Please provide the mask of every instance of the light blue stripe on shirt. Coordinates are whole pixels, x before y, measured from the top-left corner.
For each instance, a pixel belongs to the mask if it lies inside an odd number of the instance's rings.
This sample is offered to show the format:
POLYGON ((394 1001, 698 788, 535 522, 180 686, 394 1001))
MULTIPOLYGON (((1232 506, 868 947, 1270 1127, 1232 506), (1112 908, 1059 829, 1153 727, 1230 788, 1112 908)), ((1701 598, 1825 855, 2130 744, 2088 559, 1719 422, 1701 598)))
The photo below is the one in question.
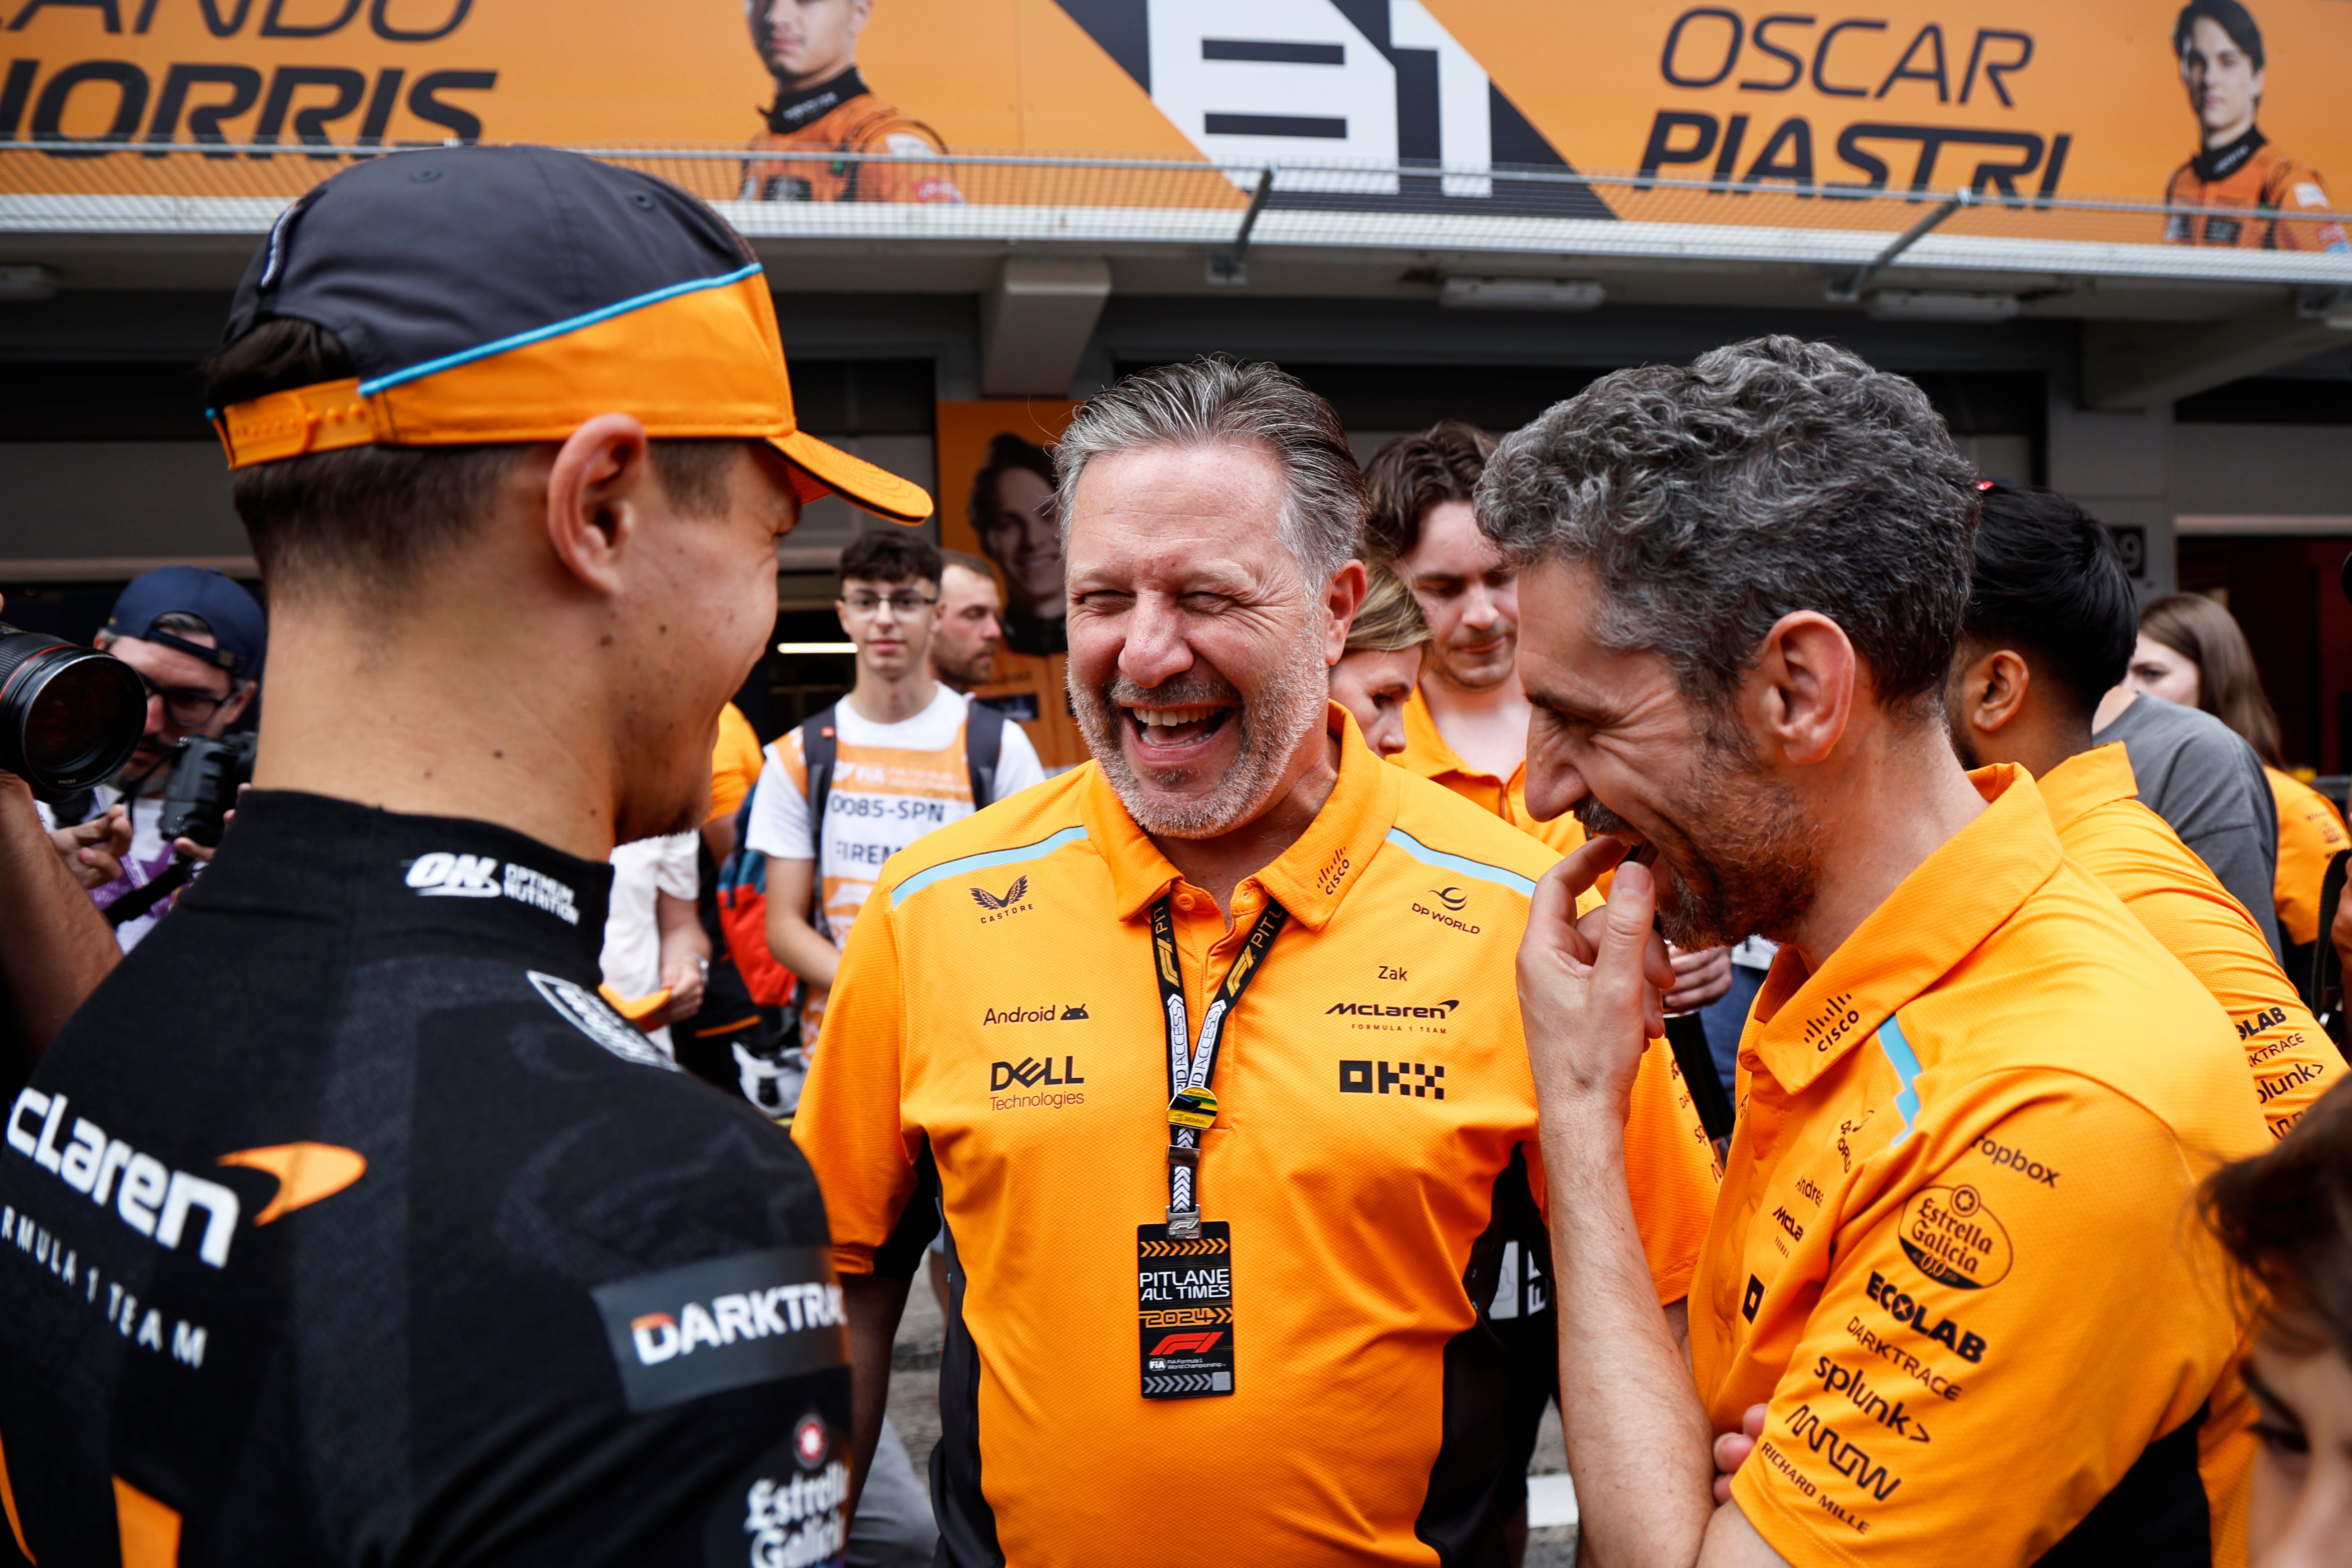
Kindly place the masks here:
POLYGON ((1910 1135, 1921 1107, 1916 1085, 1922 1069, 1916 1054, 1895 1016, 1890 1016, 1877 1032, 1876 1038, 1898 1079, 1899 1087, 1895 1104, 1904 1125, 1888 1147, 1897 1146, 1910 1135))
POLYGON ((1401 829, 1391 827, 1385 838, 1413 858, 1431 866, 1510 889, 1523 896, 1531 897, 1537 885, 1532 879, 1507 869, 1435 849, 1421 842, 1401 829))
POLYGON ((1085 841, 1087 833, 1083 826, 1074 826, 1053 834, 1047 838, 1027 846, 959 858, 914 875, 900 883, 891 894, 891 904, 894 909, 907 898, 940 880, 991 868, 1042 858, 1068 845, 1085 841))

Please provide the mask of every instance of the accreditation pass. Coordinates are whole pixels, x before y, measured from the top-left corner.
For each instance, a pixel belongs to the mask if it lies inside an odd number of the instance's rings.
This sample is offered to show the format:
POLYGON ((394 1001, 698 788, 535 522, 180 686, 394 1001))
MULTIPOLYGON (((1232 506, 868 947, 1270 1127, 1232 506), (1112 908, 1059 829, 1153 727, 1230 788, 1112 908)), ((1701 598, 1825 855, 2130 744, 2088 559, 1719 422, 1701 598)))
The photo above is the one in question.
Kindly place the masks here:
POLYGON ((1170 1399, 1229 1395, 1234 1392, 1231 1251, 1228 1222, 1203 1221, 1197 1237, 1171 1241, 1165 1223, 1138 1226, 1139 1336, 1141 1394, 1145 1398, 1170 1399))

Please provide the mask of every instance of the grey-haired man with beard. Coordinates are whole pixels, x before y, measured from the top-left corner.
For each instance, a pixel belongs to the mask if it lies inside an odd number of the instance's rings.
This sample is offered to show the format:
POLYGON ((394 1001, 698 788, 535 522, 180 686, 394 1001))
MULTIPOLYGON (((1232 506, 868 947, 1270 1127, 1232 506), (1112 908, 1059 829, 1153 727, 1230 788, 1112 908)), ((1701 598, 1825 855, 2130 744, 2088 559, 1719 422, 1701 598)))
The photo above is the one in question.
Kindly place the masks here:
MULTIPOLYGON (((1428 1563, 1496 1563, 1516 1501, 1501 1433, 1514 1368, 1490 1321, 1505 1237, 1535 1232, 1535 1104, 1512 979, 1512 954, 1549 848, 1442 787, 1382 763, 1325 689, 1366 585, 1355 552, 1366 492, 1329 406, 1274 367, 1208 360, 1132 376, 1082 408, 1056 454, 1069 599, 1070 697, 1096 760, 928 837, 887 863, 845 953, 793 1135, 820 1172, 851 1321, 860 1446, 876 1440, 893 1330, 925 1241, 944 1214, 951 1280, 932 1495, 946 1564, 1428 1563)), ((1636 1071, 1624 1171, 1652 1308, 1675 1321, 1715 1192, 1709 1152, 1658 1045, 1636 1071)))
POLYGON ((1841 1564, 2200 1563, 2223 1559, 2251 1456, 2226 1379, 2243 1323, 2218 1248, 2190 1220, 2201 1175, 2266 1143, 2230 1019, 2107 890, 2065 856, 2034 779, 2014 763, 1966 772, 1954 753, 1940 699, 1970 594, 1975 478, 1919 388, 1829 345, 1775 336, 1605 377, 1503 442, 1475 497, 1481 530, 1522 567, 1520 675, 1537 715, 1528 747, 1531 807, 1577 810, 1594 837, 1538 888, 1519 964, 1548 1176, 1560 1336, 1560 1402, 1584 1546, 1598 1559, 1671 1568, 1841 1564), (1698 946, 1752 930, 1782 943, 1740 1043, 1742 1111, 1685 1321, 1672 1321, 1648 1298, 1618 1142, 1669 970, 1653 921, 1672 942, 1698 946), (1607 907, 1578 919, 1575 897, 1615 865, 1607 907))

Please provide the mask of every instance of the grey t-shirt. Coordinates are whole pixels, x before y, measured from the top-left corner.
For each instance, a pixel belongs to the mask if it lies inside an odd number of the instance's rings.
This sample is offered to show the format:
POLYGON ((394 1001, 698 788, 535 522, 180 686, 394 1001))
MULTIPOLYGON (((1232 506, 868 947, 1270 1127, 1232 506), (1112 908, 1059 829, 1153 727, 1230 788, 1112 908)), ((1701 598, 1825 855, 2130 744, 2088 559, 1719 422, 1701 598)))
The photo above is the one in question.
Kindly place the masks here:
POLYGON ((2274 902, 2278 832, 2275 803, 2258 755, 2245 740, 2210 714, 2141 694, 2092 740, 2095 745, 2124 742, 2143 803, 2166 820, 2253 918, 2275 953, 2281 952, 2274 902))

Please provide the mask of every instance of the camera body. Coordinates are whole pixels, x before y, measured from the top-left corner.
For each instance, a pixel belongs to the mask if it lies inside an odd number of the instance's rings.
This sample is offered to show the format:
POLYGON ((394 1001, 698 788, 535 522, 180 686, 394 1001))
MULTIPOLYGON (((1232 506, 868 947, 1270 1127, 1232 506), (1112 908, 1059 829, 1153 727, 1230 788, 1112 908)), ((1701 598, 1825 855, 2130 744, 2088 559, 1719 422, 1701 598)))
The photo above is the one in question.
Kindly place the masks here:
POLYGON ((172 769, 159 819, 159 834, 167 842, 183 837, 205 847, 216 846, 221 840, 226 814, 235 808, 239 789, 251 779, 257 736, 250 731, 216 738, 189 737, 174 745, 172 769))

